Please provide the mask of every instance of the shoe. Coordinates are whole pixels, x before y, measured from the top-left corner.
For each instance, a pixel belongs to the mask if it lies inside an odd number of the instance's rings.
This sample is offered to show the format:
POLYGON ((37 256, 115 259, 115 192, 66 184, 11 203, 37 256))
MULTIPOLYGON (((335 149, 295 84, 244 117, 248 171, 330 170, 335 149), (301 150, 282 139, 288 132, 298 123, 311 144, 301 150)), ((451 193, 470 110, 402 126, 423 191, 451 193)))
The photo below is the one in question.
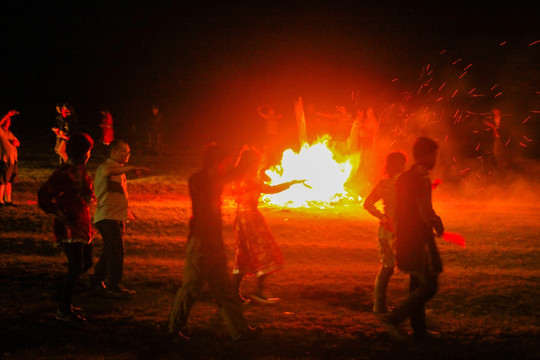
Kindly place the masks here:
POLYGON ((86 319, 82 316, 77 314, 70 310, 68 311, 63 312, 59 310, 56 311, 55 318, 56 320, 71 323, 78 323, 86 321, 86 319))
POLYGON ((413 335, 413 338, 417 340, 433 340, 440 339, 441 337, 441 333, 434 331, 427 330, 425 333, 416 333, 416 331, 413 335))
POLYGON ((114 298, 123 298, 131 296, 137 293, 136 292, 136 291, 121 287, 116 287, 112 288, 105 286, 103 293, 104 296, 114 298))
POLYGON ((396 324, 395 324, 390 320, 388 316, 381 316, 380 318, 381 322, 385 329, 387 334, 393 342, 400 343, 402 343, 408 340, 408 335, 398 328, 396 324))
POLYGON ((261 304, 274 304, 280 301, 281 300, 280 298, 268 297, 265 296, 261 294, 251 294, 250 296, 252 300, 261 304))
POLYGON ((252 339, 256 337, 263 332, 263 327, 257 326, 259 327, 254 327, 248 326, 242 333, 239 338, 233 339, 233 341, 243 341, 252 339))
POLYGON ((5 201, 4 206, 14 207, 17 207, 17 205, 12 202, 6 202, 5 201))

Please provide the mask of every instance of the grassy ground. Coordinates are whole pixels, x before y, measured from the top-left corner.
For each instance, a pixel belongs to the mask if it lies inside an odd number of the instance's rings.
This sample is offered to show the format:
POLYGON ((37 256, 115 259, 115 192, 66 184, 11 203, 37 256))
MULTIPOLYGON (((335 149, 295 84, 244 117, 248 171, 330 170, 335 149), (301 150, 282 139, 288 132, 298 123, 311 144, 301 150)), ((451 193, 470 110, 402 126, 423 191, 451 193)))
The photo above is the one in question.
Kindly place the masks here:
MULTIPOLYGON (((196 157, 166 157, 158 161, 153 158, 134 157, 132 162, 152 166, 152 176, 130 180, 130 206, 138 218, 127 226, 124 284, 138 292, 131 300, 112 300, 94 296, 85 286, 84 276, 74 296, 74 304, 83 308, 88 319, 84 326, 67 326, 54 320, 59 284, 65 272, 66 257, 54 244, 51 234, 51 218, 39 210, 35 203, 35 191, 53 169, 49 154, 21 159, 21 182, 15 186, 14 198, 20 207, 0 209, 0 322, 0 357, 11 359, 191 359, 199 358, 248 359, 507 359, 538 359, 540 351, 540 285, 538 237, 540 226, 540 208, 535 192, 517 194, 520 198, 505 199, 512 189, 476 196, 441 198, 447 192, 444 183, 436 191, 434 202, 449 231, 461 233, 467 238, 467 249, 439 242, 445 268, 440 280, 440 291, 429 304, 428 321, 431 328, 442 333, 442 339, 429 342, 410 341, 404 344, 392 344, 371 312, 374 278, 379 266, 375 239, 377 224, 357 203, 326 210, 287 210, 264 206, 262 210, 288 262, 285 269, 270 277, 269 291, 283 300, 272 306, 250 305, 244 309, 249 323, 265 327, 262 336, 236 344, 229 340, 210 293, 205 292, 189 317, 193 341, 183 345, 172 345, 165 341, 159 329, 166 319, 175 293, 181 283, 185 241, 190 205, 186 189, 186 177, 195 170, 196 157)), ((224 202, 225 236, 229 261, 233 261, 234 243, 232 229, 234 208, 227 196, 224 202)), ((389 295, 391 304, 406 295, 407 277, 397 272, 391 280, 389 295)), ((243 290, 247 293, 255 284, 253 279, 246 279, 243 290)), ((528 189, 539 186, 536 180, 522 183, 528 189)), ((95 242, 95 257, 101 253, 99 236, 95 242)), ((94 171, 99 159, 94 159, 89 165, 90 172, 94 171)))

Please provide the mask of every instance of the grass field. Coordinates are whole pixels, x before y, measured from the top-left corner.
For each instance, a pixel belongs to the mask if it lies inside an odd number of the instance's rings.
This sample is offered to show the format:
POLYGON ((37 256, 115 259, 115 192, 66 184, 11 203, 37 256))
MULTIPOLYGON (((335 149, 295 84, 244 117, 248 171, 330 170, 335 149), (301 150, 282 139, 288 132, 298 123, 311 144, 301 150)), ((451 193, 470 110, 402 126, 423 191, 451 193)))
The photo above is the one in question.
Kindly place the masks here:
MULTIPOLYGON (((428 342, 410 341, 404 344, 392 344, 371 310, 374 278, 379 266, 376 239, 377 222, 357 203, 324 210, 262 207, 262 211, 283 251, 288 266, 269 278, 269 291, 282 299, 276 306, 252 305, 245 306, 245 314, 250 324, 264 327, 263 334, 252 340, 236 343, 230 341, 210 294, 205 292, 192 311, 190 322, 192 342, 181 345, 169 344, 159 331, 166 319, 175 293, 181 283, 185 244, 190 207, 186 186, 186 177, 196 169, 196 159, 188 156, 161 159, 134 157, 132 163, 149 165, 153 169, 149 177, 129 180, 130 206, 138 218, 127 225, 124 284, 138 292, 132 299, 116 300, 96 297, 85 286, 87 276, 82 277, 74 297, 74 304, 84 309, 88 322, 82 326, 67 326, 54 321, 59 284, 65 273, 65 257, 52 239, 51 218, 36 207, 34 193, 54 168, 50 154, 22 158, 20 166, 21 183, 14 186, 14 198, 18 208, 0 208, 0 311, 0 357, 14 359, 331 359, 540 359, 540 275, 539 264, 540 207, 537 194, 538 176, 529 173, 531 179, 499 188, 484 188, 460 197, 444 195, 452 192, 443 183, 434 194, 434 205, 449 231, 460 233, 467 238, 467 249, 439 241, 444 266, 439 292, 429 304, 428 321, 431 328, 442 333, 442 338, 428 342)), ((224 197, 225 240, 230 264, 234 255, 233 221, 234 207, 230 197, 224 197)), ((394 304, 407 293, 407 276, 397 272, 390 282, 389 299, 394 304)), ((243 283, 245 293, 256 284, 252 278, 243 283)), ((95 258, 101 253, 100 237, 95 240, 95 258)), ((88 166, 92 174, 99 159, 93 159, 88 166)))

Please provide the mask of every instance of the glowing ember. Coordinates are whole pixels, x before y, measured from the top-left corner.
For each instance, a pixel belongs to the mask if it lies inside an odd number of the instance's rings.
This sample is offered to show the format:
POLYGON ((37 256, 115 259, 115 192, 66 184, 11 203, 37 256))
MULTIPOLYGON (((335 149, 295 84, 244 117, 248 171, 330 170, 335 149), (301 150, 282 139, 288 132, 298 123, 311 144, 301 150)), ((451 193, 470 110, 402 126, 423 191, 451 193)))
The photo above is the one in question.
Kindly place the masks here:
POLYGON ((314 206, 325 207, 342 199, 352 198, 345 189, 345 184, 353 171, 353 160, 347 158, 340 162, 336 160, 336 155, 328 148, 328 137, 312 145, 304 144, 299 153, 289 149, 283 153, 281 164, 266 171, 272 185, 279 184, 293 180, 305 180, 305 186, 298 184, 280 193, 263 195, 263 201, 278 205, 292 207, 314 206))

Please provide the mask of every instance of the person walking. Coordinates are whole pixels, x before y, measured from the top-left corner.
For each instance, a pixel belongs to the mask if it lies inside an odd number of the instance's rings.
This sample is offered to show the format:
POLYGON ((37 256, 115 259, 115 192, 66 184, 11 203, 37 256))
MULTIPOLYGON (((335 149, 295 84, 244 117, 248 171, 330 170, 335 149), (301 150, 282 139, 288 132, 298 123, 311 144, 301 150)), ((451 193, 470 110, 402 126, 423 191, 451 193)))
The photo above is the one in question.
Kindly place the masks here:
POLYGON ((189 187, 192 204, 192 217, 190 221, 190 230, 187 242, 183 284, 176 294, 169 316, 168 327, 168 335, 172 337, 173 343, 189 339, 187 324, 190 311, 197 300, 207 281, 215 298, 221 315, 227 327, 231 338, 235 341, 252 336, 260 332, 260 328, 253 328, 249 327, 243 313, 241 305, 235 292, 227 268, 227 262, 222 234, 221 197, 224 185, 232 181, 235 176, 234 170, 223 171, 224 149, 213 142, 205 150, 203 168, 189 178, 189 187))
POLYGON ((405 169, 406 158, 404 154, 400 152, 392 152, 387 156, 385 168, 386 177, 381 180, 373 189, 364 202, 364 208, 372 215, 380 220, 380 225, 378 231, 378 244, 381 266, 376 278, 374 286, 374 298, 373 313, 386 313, 387 309, 386 296, 388 284, 391 277, 394 272, 395 262, 395 221, 396 203, 395 186, 396 180, 405 169), (384 213, 377 209, 375 205, 381 199, 384 206, 384 213))
POLYGON ((97 200, 97 206, 93 222, 103 239, 103 251, 96 265, 94 274, 90 279, 90 285, 98 292, 111 297, 121 297, 134 294, 135 291, 125 288, 120 285, 123 276, 125 223, 128 219, 128 197, 126 173, 133 172, 150 171, 145 167, 126 165, 130 157, 130 148, 128 143, 120 139, 114 139, 109 146, 109 158, 97 168, 94 181, 97 200))
POLYGON ((66 145, 67 162, 54 172, 40 188, 38 192, 38 205, 44 211, 55 216, 53 222, 53 232, 57 245, 63 247, 68 261, 68 269, 62 284, 58 309, 55 315, 56 320, 66 322, 74 322, 85 321, 84 317, 72 310, 72 295, 75 284, 80 275, 89 269, 93 264, 91 238, 92 231, 89 204, 95 201, 91 178, 86 172, 85 165, 90 157, 90 153, 93 146, 93 141, 90 136, 84 133, 76 133, 71 136, 66 145))
POLYGON ((437 236, 441 236, 445 230, 441 219, 435 212, 432 205, 431 196, 432 187, 428 175, 436 164, 438 145, 434 140, 426 137, 420 137, 415 142, 413 146, 414 165, 400 176, 396 182, 396 258, 399 269, 410 276, 409 294, 407 298, 389 314, 383 317, 383 322, 391 338, 396 341, 405 341, 406 337, 397 326, 409 317, 414 337, 420 339, 437 337, 441 335, 427 329, 425 314, 425 305, 438 292, 438 277, 442 270, 442 264, 439 252, 435 242, 434 229, 437 236))

